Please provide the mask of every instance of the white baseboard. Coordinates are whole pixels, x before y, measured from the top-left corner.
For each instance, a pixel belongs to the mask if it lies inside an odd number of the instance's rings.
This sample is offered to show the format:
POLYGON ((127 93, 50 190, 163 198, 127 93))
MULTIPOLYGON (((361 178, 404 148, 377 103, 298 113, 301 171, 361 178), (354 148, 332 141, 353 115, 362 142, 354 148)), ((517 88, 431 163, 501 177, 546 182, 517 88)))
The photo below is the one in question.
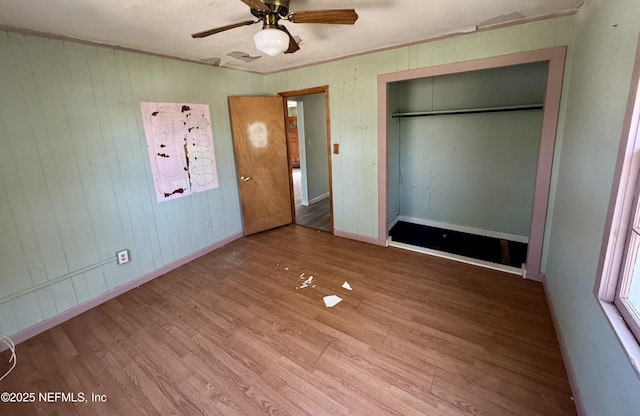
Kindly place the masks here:
POLYGON ((433 256, 447 259, 491 269, 508 273, 520 276, 522 276, 522 269, 510 266, 493 263, 445 252, 398 242, 391 240, 389 246, 416 252, 433 256))
POLYGON ((329 192, 326 193, 321 195, 310 200, 306 201, 301 201, 301 205, 305 206, 309 206, 321 201, 329 197, 329 192))
POLYGON ((472 234, 518 242, 525 243, 529 243, 529 237, 496 231, 480 229, 472 227, 458 225, 439 222, 438 221, 428 220, 400 215, 396 218, 400 221, 439 228, 472 234))
POLYGON ((358 241, 380 246, 387 247, 388 245, 387 241, 382 241, 377 239, 377 238, 365 236, 353 233, 338 230, 334 230, 334 235, 337 237, 345 238, 358 241))
MULTIPOLYGON (((228 244, 242 237, 243 233, 239 233, 226 238, 182 258, 176 260, 158 269, 111 289, 92 299, 68 309, 34 325, 9 336, 16 345, 52 328, 101 304, 144 284, 177 268, 210 252, 228 244)), ((8 348, 4 343, 0 343, 0 353, 8 348)))

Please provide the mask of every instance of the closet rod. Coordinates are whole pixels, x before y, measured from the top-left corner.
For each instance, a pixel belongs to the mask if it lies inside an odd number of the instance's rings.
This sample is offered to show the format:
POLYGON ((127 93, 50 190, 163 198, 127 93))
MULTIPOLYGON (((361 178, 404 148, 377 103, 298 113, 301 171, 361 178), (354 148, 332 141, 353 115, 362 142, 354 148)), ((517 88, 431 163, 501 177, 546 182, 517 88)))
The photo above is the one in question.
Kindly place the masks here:
POLYGON ((416 117, 423 116, 451 115, 458 114, 486 113, 497 112, 532 110, 543 109, 543 103, 531 104, 510 106, 486 107, 462 109, 442 110, 426 111, 416 112, 396 113, 392 114, 392 118, 416 117))

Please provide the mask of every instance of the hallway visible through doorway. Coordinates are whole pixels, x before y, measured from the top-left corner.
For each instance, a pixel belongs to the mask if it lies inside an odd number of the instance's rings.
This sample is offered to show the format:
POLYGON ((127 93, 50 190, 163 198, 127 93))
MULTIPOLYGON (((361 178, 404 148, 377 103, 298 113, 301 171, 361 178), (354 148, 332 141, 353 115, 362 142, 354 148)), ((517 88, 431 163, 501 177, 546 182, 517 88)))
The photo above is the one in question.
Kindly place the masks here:
POLYGON ((292 171, 294 190, 295 212, 296 224, 325 231, 330 232, 330 202, 329 198, 325 198, 315 203, 308 206, 302 205, 301 169, 295 167, 292 171))

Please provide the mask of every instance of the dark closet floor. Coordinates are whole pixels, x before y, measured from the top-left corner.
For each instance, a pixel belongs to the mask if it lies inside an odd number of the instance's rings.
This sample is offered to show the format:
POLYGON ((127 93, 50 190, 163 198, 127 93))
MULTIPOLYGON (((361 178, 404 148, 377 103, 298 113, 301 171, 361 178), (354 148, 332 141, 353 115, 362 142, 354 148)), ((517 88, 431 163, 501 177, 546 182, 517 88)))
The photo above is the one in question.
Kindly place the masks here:
POLYGON ((476 235, 433 227, 400 221, 391 229, 389 233, 393 241, 440 251, 499 264, 520 268, 522 264, 526 262, 527 244, 489 237, 476 235))

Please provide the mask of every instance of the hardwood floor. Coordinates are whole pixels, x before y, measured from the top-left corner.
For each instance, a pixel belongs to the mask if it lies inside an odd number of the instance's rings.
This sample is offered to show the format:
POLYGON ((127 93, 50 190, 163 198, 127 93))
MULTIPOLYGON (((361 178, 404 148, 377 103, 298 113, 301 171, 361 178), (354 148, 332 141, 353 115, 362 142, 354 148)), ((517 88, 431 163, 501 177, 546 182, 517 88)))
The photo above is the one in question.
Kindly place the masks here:
MULTIPOLYGON (((0 384, 0 391, 36 393, 51 392, 101 394, 107 397, 106 403, 0 403, 1 415, 202 415, 576 415, 560 353, 541 284, 498 272, 393 248, 378 247, 293 225, 240 239, 17 346, 18 367, 0 384), (324 307, 323 297, 334 293, 344 300, 332 308, 324 307), (313 275, 312 285, 302 289, 302 282, 313 275), (352 291, 341 288, 344 281, 351 283, 352 291)), ((9 355, 0 354, 3 364, 9 355)))
POLYGON ((330 206, 329 199, 327 198, 309 206, 296 205, 296 224, 323 231, 330 232, 330 206))
POLYGON ((292 174, 294 186, 294 192, 295 212, 296 218, 295 223, 304 226, 324 231, 331 232, 330 205, 330 200, 327 198, 317 202, 309 206, 303 206, 301 203, 301 196, 302 192, 301 187, 301 173, 299 168, 293 170, 292 174))

